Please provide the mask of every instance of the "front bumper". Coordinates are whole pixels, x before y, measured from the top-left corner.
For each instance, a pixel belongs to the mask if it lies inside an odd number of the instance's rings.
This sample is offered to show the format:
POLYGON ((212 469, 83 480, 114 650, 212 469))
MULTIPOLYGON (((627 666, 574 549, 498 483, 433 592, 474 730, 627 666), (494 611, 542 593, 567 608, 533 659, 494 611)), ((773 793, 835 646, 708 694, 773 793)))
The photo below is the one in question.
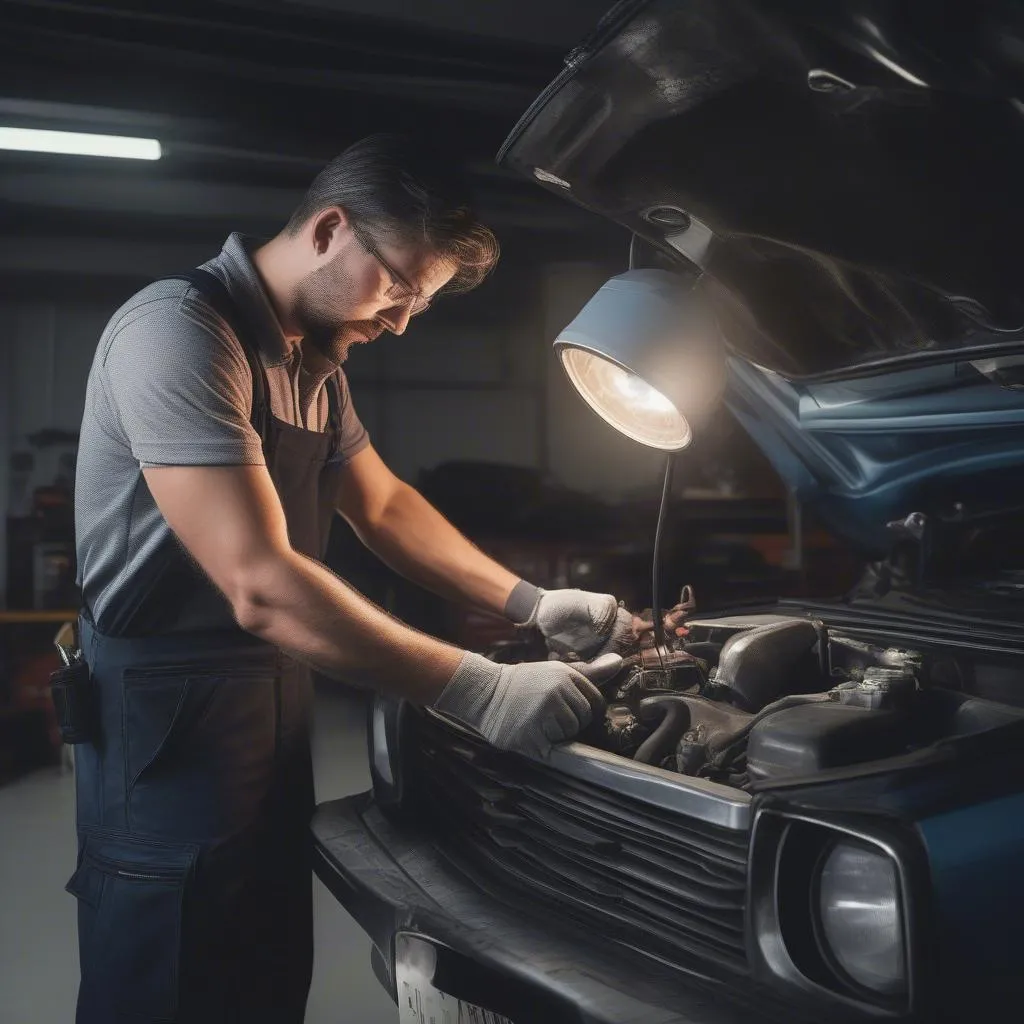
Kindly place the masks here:
POLYGON ((596 1024, 752 1024, 801 1019, 792 1006, 783 1006, 773 994, 749 989, 740 995, 735 987, 696 972, 691 973, 613 943, 565 920, 546 917, 540 907, 509 906, 484 888, 484 884, 455 869, 431 841, 425 830, 386 817, 369 793, 320 805, 313 820, 315 872, 369 935, 375 947, 374 966, 378 976, 395 998, 394 970, 395 940, 399 933, 414 933, 434 945, 437 953, 433 984, 447 993, 505 1015, 517 1024, 578 1021, 596 1024))

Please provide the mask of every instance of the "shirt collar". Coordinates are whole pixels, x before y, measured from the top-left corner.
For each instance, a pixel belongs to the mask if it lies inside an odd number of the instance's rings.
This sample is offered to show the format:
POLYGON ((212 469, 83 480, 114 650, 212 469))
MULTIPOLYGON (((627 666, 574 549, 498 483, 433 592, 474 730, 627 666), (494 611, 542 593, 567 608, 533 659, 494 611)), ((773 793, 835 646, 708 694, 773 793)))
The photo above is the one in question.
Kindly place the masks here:
POLYGON ((285 336, 259 274, 252 261, 251 254, 263 241, 237 233, 232 233, 225 242, 220 254, 206 264, 205 269, 217 274, 234 300, 253 334, 252 340, 258 347, 266 365, 271 366, 283 365, 291 360, 293 346, 285 336))

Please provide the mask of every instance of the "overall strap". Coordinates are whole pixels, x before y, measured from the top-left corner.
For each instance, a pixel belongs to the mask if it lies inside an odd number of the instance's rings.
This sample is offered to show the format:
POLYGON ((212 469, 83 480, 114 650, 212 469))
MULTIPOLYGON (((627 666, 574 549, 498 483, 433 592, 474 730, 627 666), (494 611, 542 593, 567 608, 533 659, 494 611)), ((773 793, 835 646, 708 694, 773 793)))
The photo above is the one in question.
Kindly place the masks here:
POLYGON ((268 397, 269 387, 261 358, 250 333, 244 316, 225 286, 217 276, 200 267, 164 278, 168 280, 185 280, 198 290, 206 301, 229 325, 241 345, 250 368, 253 382, 251 423, 259 435, 266 451, 270 441, 270 409, 268 397))
POLYGON ((335 460, 341 451, 342 433, 342 398, 341 387, 337 373, 332 373, 326 383, 328 403, 328 419, 326 428, 331 434, 331 461, 335 460))

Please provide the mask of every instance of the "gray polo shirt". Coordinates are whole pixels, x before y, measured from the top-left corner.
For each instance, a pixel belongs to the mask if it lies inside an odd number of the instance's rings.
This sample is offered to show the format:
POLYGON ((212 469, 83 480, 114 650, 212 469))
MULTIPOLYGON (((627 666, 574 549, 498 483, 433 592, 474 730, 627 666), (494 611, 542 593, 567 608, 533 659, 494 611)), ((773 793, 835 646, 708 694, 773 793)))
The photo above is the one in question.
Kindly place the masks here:
MULTIPOLYGON (((98 624, 124 581, 147 570, 147 564, 170 531, 154 502, 140 470, 147 466, 264 465, 261 439, 251 425, 252 375, 241 344, 228 326, 188 281, 158 281, 141 290, 114 314, 100 340, 88 380, 76 471, 75 511, 79 585, 98 624)), ((203 266, 222 281, 250 325, 268 378, 272 414, 292 425, 323 431, 328 420, 327 379, 336 374, 342 394, 342 454, 348 460, 370 443, 354 409, 344 372, 315 352, 306 353, 285 338, 249 255, 254 241, 232 233, 219 255, 203 266)))

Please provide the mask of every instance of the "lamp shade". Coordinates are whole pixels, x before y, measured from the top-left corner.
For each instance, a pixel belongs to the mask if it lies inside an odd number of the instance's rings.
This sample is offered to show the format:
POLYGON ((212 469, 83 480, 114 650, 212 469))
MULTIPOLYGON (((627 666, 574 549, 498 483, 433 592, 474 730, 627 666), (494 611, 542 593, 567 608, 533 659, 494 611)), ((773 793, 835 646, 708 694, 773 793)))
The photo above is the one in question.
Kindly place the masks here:
POLYGON ((588 404, 616 429, 639 442, 668 452, 688 447, 695 431, 705 423, 723 393, 726 375, 724 353, 714 319, 681 277, 661 269, 633 270, 608 280, 553 343, 566 374, 588 404))

